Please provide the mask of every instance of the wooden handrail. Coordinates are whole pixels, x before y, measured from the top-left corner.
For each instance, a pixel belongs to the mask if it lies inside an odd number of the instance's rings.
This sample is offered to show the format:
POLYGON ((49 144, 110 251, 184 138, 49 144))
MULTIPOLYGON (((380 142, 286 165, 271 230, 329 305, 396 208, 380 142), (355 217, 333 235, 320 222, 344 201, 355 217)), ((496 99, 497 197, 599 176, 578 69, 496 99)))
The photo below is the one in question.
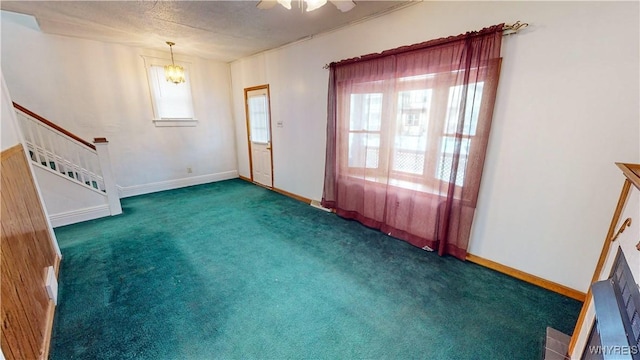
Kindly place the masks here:
POLYGON ((37 114, 36 114, 20 105, 14 102, 13 103, 14 108, 30 116, 44 124, 52 128, 73 139, 91 149, 95 151, 96 149, 95 145, 92 144, 72 133, 64 129, 50 121, 37 114))

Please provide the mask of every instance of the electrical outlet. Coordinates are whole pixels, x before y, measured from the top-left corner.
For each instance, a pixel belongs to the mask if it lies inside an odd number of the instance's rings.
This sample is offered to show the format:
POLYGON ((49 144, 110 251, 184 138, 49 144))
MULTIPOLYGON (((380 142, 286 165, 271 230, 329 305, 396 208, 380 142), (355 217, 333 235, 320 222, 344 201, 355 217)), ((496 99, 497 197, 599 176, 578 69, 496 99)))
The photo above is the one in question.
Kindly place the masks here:
POLYGON ((187 167, 187 173, 192 173, 193 172, 191 167, 187 167))

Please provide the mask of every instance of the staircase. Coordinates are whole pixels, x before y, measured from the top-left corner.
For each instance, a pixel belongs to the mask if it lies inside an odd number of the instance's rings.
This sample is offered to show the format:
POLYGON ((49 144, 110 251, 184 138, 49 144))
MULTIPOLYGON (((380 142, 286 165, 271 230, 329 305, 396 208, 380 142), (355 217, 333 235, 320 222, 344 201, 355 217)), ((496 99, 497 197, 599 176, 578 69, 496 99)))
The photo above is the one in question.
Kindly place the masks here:
MULTIPOLYGON (((31 160, 49 170, 57 171, 75 181, 106 193, 104 184, 104 180, 99 169, 95 170, 90 169, 95 169, 92 165, 96 165, 96 161, 85 161, 88 159, 82 151, 76 152, 80 159, 78 163, 83 162, 90 165, 84 167, 69 160, 69 157, 61 156, 53 152, 47 150, 44 146, 36 145, 31 140, 26 140, 27 146, 31 160)), ((94 149, 93 156, 89 156, 89 159, 93 160, 97 159, 97 154, 94 149)))
POLYGON ((80 186, 99 194, 105 198, 104 203, 108 204, 110 216, 122 213, 120 202, 114 178, 112 174, 108 149, 108 141, 104 138, 96 138, 92 144, 37 114, 14 102, 13 103, 24 142, 33 166, 66 179, 75 186, 80 186))

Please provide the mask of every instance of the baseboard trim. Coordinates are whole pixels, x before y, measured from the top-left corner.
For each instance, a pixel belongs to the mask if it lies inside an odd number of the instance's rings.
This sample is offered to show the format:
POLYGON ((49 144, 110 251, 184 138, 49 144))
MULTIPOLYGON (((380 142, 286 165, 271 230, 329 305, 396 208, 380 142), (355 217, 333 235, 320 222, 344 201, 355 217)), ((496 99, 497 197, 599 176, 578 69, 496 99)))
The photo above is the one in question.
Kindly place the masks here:
POLYGON ((289 197, 307 204, 308 205, 312 204, 311 203, 311 199, 302 196, 280 189, 274 187, 272 190, 278 193, 289 197))
POLYGON ((307 204, 310 205, 312 201, 311 199, 292 193, 284 190, 273 187, 270 188, 254 182, 249 178, 239 175, 238 177, 242 180, 249 182, 256 185, 260 186, 278 193, 289 197, 307 204))
POLYGON ((118 186, 118 191, 121 198, 129 197, 173 189, 219 181, 238 178, 238 173, 237 169, 232 171, 229 171, 178 179, 125 187, 118 186))
POLYGON ((565 286, 539 277, 507 266, 481 257, 471 254, 467 254, 466 259, 471 262, 505 274, 515 278, 538 286, 546 289, 566 296, 579 301, 584 302, 586 294, 577 290, 565 286))
POLYGON ((110 210, 108 204, 101 205, 87 208, 85 208, 62 213, 54 214, 50 215, 49 217, 52 227, 58 227, 73 224, 80 222, 91 220, 103 217, 111 216, 110 210))

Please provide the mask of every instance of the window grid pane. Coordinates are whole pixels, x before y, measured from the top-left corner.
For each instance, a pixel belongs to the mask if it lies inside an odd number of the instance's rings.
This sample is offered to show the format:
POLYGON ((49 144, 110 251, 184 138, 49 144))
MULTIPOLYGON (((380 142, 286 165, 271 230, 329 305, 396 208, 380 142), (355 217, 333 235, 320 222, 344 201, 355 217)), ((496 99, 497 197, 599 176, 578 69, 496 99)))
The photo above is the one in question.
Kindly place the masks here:
POLYGON ((349 167, 370 168, 374 169, 379 167, 379 162, 380 135, 372 133, 352 133, 349 134, 349 150, 348 165, 349 167))
POLYGON ((394 164, 393 169, 396 171, 404 172, 418 175, 423 174, 424 170, 425 155, 424 151, 418 152, 397 149, 395 153, 393 158, 394 164))
POLYGON ((359 94, 351 94, 350 105, 350 130, 380 131, 382 119, 382 93, 373 93, 359 94))
POLYGON ((429 115, 431 107, 432 89, 416 89, 418 90, 399 91, 397 99, 397 109, 395 144, 392 169, 395 171, 419 175, 423 174, 426 156, 425 152, 427 147, 427 134, 429 123, 429 115))
POLYGON ((375 169, 380 166, 380 134, 382 119, 382 103, 383 97, 381 93, 356 93, 350 95, 350 115, 349 124, 350 128, 349 139, 349 148, 348 167, 375 169))
MULTIPOLYGON (((479 114, 480 105, 481 105, 484 82, 469 83, 467 90, 467 96, 465 110, 464 126, 462 134, 467 135, 475 136, 479 114)), ((462 99, 463 85, 455 86, 449 88, 448 104, 447 111, 445 129, 445 134, 455 134, 458 129, 459 112, 462 99)))
MULTIPOLYGON (((441 140, 440 156, 438 158, 438 163, 435 177, 443 181, 449 181, 451 176, 456 141, 456 137, 450 137, 444 136, 441 140)), ((468 157, 469 149, 472 139, 464 138, 460 140, 460 155, 458 165, 458 170, 456 174, 455 184, 458 186, 463 186, 468 157)))

